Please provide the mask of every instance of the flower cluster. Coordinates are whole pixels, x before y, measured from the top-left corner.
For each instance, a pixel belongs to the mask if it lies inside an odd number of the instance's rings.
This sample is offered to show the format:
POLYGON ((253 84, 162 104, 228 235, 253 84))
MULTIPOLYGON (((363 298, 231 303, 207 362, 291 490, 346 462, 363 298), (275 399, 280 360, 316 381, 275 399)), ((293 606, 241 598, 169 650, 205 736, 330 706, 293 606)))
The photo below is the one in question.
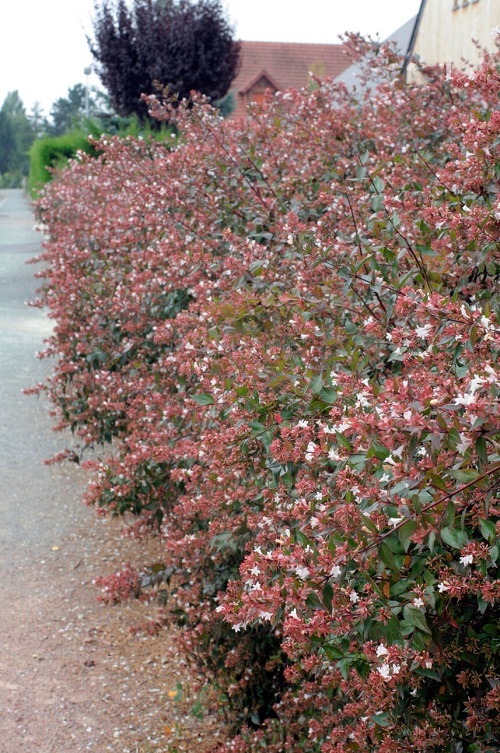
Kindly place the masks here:
MULTIPOLYGON (((225 122, 200 100, 173 110, 155 97, 148 102, 158 118, 175 119, 179 137, 174 144, 115 138, 100 140, 97 157, 80 156, 48 186, 38 202, 38 214, 48 231, 40 296, 56 324, 45 355, 58 357, 47 388, 63 427, 70 427, 85 445, 114 442, 109 457, 90 464, 93 475, 86 499, 101 511, 135 516, 130 535, 160 535, 173 615, 184 626, 184 647, 224 692, 237 734, 226 747, 238 753, 389 751, 487 750, 500 745, 498 716, 500 567, 498 495, 500 472, 499 267, 499 69, 491 59, 470 79, 457 75, 419 87, 403 86, 390 75, 394 52, 377 48, 377 64, 387 67, 377 93, 349 94, 343 87, 319 81, 314 91, 276 94, 246 122, 225 122)), ((123 572, 105 583, 107 601, 141 593, 141 579, 123 572)))

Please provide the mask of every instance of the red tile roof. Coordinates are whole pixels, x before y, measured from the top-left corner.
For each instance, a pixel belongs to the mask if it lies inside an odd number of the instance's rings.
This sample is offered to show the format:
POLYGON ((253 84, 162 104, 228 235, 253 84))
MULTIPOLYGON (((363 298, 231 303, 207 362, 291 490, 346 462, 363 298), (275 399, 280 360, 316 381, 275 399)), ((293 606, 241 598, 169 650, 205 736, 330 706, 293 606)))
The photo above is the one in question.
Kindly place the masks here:
POLYGON ((276 90, 285 90, 289 88, 299 89, 308 85, 310 71, 322 78, 335 78, 348 66, 350 61, 343 51, 343 44, 314 44, 241 41, 241 64, 239 72, 230 89, 234 96, 236 108, 231 117, 238 117, 246 115, 246 104, 251 90, 263 76, 269 81, 269 88, 276 90))

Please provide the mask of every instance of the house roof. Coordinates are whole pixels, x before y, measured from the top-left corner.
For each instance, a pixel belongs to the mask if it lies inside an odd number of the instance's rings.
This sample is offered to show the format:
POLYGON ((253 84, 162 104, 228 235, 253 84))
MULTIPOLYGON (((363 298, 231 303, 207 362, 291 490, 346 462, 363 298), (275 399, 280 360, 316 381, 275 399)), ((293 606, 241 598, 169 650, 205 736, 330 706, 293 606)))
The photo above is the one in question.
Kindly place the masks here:
MULTIPOLYGON (((418 15, 413 17, 402 26, 385 39, 384 41, 394 43, 397 51, 406 58, 411 54, 411 47, 413 43, 416 29, 420 19, 424 2, 422 2, 418 15)), ((359 84, 359 77, 363 66, 358 61, 345 68, 336 78, 336 81, 344 83, 350 91, 359 84)), ((370 89, 377 85, 377 80, 375 78, 367 84, 370 89)))
POLYGON ((420 7, 416 18, 414 21, 411 37, 408 43, 404 62, 402 70, 402 73, 405 74, 407 70, 411 57, 414 52, 414 48, 420 25, 424 12, 427 0, 421 0, 420 7))
POLYGON ((243 95, 249 91, 264 76, 276 90, 285 90, 289 88, 299 89, 307 86, 310 71, 322 78, 335 78, 349 63, 341 44, 318 44, 241 41, 241 63, 239 72, 230 89, 234 93, 236 108, 232 117, 245 116, 246 106, 243 95))

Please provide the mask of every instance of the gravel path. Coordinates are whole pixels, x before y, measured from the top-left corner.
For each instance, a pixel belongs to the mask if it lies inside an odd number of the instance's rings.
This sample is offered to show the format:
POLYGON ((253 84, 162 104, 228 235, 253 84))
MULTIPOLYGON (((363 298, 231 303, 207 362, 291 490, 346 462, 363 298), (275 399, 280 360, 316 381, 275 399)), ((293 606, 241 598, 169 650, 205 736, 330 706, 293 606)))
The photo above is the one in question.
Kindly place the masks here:
MULTIPOLYGON (((148 617, 140 604, 107 608, 97 602, 96 576, 115 572, 125 562, 144 563, 143 545, 120 538, 121 522, 100 519, 80 501, 87 479, 78 466, 44 465, 44 460, 62 448, 64 438, 52 432, 48 406, 43 399, 22 395, 22 390, 42 380, 48 365, 35 357, 51 327, 43 312, 24 305, 35 293, 34 267, 25 263, 39 251, 40 239, 33 229, 33 215, 21 191, 0 191, 0 481, 0 753, 81 753, 85 751, 127 753, 206 751, 218 740, 216 716, 206 711, 200 720, 189 716, 189 673, 182 659, 175 654, 175 636, 165 633, 155 637, 131 634, 130 627, 148 617), (172 698, 179 682, 184 690, 182 702, 172 698)), ((151 557, 159 556, 152 543, 151 557)))

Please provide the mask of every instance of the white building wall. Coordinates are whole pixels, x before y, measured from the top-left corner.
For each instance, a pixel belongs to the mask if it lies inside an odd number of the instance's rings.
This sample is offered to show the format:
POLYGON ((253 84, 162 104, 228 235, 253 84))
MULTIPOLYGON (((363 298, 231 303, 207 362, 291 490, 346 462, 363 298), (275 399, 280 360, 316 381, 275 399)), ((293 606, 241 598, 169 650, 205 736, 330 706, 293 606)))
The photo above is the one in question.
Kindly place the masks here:
POLYGON ((500 40, 500 35, 494 33, 494 28, 500 26, 500 0, 426 0, 424 11, 420 22, 414 47, 414 54, 419 56, 421 62, 428 65, 451 64, 463 69, 465 60, 474 65, 479 62, 481 55, 473 41, 477 40, 483 48, 493 51, 500 40))

